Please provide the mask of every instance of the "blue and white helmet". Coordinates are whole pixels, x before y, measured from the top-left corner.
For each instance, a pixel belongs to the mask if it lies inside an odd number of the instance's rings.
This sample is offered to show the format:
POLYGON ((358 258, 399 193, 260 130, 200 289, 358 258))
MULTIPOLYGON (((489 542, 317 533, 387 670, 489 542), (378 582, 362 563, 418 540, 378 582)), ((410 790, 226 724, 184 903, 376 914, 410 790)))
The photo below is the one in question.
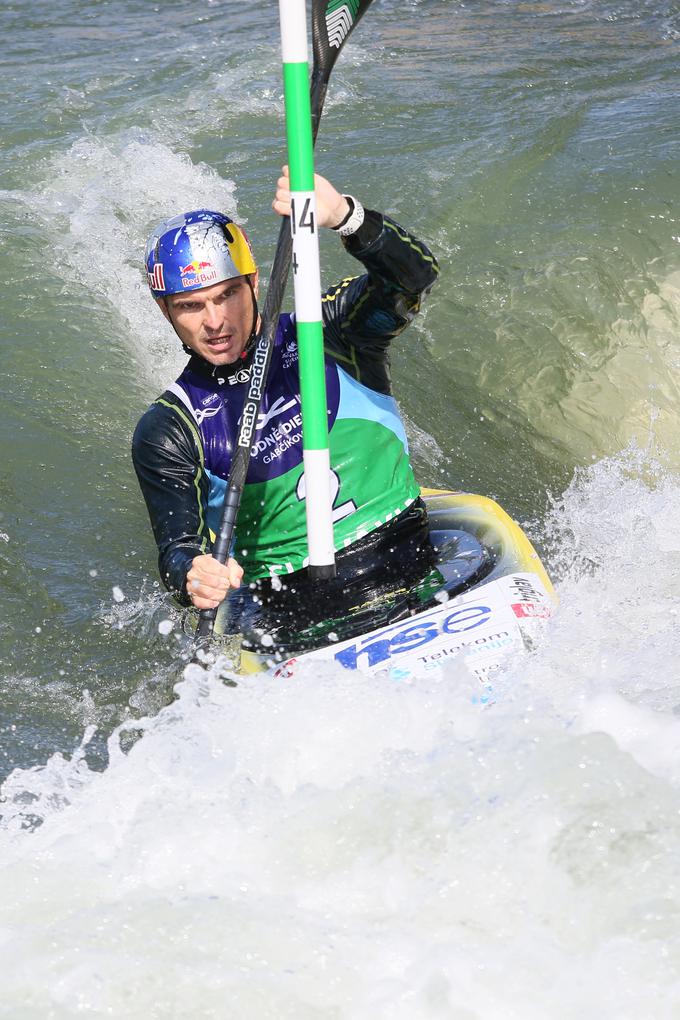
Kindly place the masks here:
POLYGON ((230 279, 255 273, 257 269, 247 237, 244 231, 228 217, 218 212, 202 209, 178 215, 159 224, 149 237, 146 250, 146 266, 148 282, 153 296, 160 297, 200 289, 230 279))

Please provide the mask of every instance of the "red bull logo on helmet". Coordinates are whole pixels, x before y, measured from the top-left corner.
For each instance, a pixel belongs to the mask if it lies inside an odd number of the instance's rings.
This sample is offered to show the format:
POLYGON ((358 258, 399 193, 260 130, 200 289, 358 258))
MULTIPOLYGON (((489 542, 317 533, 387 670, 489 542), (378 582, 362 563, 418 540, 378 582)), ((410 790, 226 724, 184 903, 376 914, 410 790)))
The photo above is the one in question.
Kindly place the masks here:
POLYGON ((183 287, 189 287, 204 286, 217 279, 217 271, 214 265, 211 261, 194 259, 193 261, 184 266, 179 267, 179 270, 183 287))
POLYGON ((148 283, 152 290, 163 291, 165 287, 163 269, 162 264, 158 263, 153 266, 153 272, 147 272, 148 283))
POLYGON ((201 271, 211 268, 214 268, 211 262, 195 260, 185 266, 180 268, 180 273, 183 277, 188 274, 197 274, 201 271))

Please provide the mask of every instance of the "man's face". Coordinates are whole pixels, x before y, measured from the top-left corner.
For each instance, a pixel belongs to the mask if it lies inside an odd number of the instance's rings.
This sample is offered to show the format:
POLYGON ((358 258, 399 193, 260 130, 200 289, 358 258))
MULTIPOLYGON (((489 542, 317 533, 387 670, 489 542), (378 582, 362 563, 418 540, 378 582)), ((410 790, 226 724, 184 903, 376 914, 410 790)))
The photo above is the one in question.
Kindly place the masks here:
MULTIPOLYGON (((232 364, 237 361, 245 348, 253 327, 253 294, 247 277, 242 276, 194 291, 172 295, 157 301, 165 316, 173 325, 183 343, 211 364, 219 366, 232 364)), ((253 279, 253 287, 257 293, 257 273, 253 279)))

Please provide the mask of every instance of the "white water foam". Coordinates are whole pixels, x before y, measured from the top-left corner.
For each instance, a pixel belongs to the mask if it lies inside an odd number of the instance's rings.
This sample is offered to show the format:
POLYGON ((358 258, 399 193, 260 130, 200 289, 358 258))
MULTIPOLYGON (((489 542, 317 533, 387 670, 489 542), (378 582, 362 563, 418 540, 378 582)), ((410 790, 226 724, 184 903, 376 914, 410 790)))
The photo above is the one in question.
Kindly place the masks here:
POLYGON ((112 338, 125 334, 138 366, 154 387, 166 384, 168 376, 180 371, 185 359, 177 340, 150 299, 144 272, 143 257, 147 234, 162 219, 178 209, 208 207, 218 208, 238 220, 234 181, 225 180, 205 164, 194 164, 186 154, 179 152, 139 131, 131 131, 109 138, 84 137, 49 162, 47 182, 39 189, 12 193, 12 200, 21 202, 42 223, 49 248, 49 264, 70 288, 83 287, 95 309, 105 303, 109 316, 113 317, 112 338))
POLYGON ((583 471, 553 510, 550 526, 553 565, 560 574, 561 608, 542 647, 507 667, 495 685, 500 700, 486 711, 473 704, 474 681, 456 668, 410 686, 366 681, 340 670, 302 671, 294 683, 250 676, 234 688, 192 666, 177 689, 180 698, 157 716, 120 727, 109 741, 111 761, 104 774, 89 771, 81 748, 70 761, 56 754, 43 768, 16 770, 3 786, 0 897, 4 1016, 67 1018, 78 1013, 135 1017, 344 1018, 520 1020, 672 1020, 680 1009, 680 862, 679 669, 677 661, 680 480, 635 451, 583 471))

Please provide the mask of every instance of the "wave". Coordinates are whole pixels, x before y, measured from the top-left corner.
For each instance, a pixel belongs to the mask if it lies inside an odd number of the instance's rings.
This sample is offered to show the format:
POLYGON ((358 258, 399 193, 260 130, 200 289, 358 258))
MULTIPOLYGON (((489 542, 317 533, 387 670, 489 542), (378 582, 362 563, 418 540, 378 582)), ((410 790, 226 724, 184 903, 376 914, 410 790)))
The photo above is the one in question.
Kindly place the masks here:
POLYGON ((545 538, 562 605, 542 646, 509 664, 493 685, 499 700, 485 710, 475 703, 475 680, 455 666, 415 685, 368 682, 336 668, 305 669, 293 683, 256 676, 226 687, 218 672, 188 666, 174 702, 155 716, 123 723, 109 739, 109 766, 92 772, 84 757, 92 727, 72 757, 55 755, 42 767, 15 771, 3 785, 1 928, 14 934, 5 945, 5 1005, 23 1004, 37 1015, 85 1008, 134 1016, 237 1013, 244 1018, 334 1014, 352 1018, 423 1016, 597 1018, 671 1017, 679 1005, 673 960, 679 949, 677 930, 678 763, 680 675, 676 654, 680 557, 677 520, 680 480, 636 448, 580 471, 548 516, 545 538))

